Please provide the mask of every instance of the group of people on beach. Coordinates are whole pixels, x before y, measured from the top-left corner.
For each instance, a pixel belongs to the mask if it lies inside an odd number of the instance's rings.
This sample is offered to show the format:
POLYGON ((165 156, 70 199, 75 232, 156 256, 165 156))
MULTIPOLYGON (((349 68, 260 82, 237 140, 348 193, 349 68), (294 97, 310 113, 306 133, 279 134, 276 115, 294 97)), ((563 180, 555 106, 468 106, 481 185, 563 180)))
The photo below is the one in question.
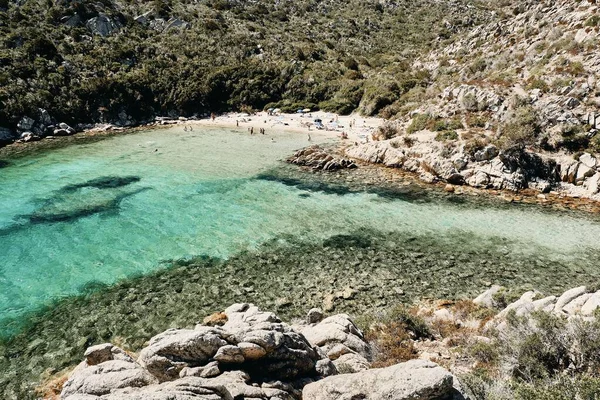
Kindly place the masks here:
MULTIPOLYGON (((266 135, 266 132, 264 128, 259 128, 259 133, 264 135, 265 133, 266 135)), ((252 136, 254 133, 254 127, 249 127, 248 130, 252 136)))

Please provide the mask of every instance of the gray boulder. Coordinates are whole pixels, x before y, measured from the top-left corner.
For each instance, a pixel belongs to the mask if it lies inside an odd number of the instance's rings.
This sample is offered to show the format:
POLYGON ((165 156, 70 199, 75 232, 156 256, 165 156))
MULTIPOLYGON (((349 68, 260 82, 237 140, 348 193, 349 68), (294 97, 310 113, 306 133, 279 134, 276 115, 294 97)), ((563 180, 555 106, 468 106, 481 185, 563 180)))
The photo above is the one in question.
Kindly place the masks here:
POLYGON ((119 360, 109 360, 96 365, 89 366, 84 363, 77 368, 64 385, 61 394, 61 399, 73 399, 77 396, 86 395, 101 396, 110 393, 116 389, 142 387, 156 382, 155 378, 134 362, 119 360))
POLYGON ((98 396, 88 396, 74 395, 70 397, 61 397, 65 400, 214 400, 251 399, 274 400, 291 400, 296 398, 284 390, 272 387, 261 387, 250 384, 248 375, 240 371, 223 372, 223 374, 215 378, 185 377, 176 381, 150 385, 139 388, 127 388, 115 389, 108 393, 98 396))
POLYGON ((0 144, 10 143, 17 139, 18 135, 14 132, 11 130, 7 128, 0 127, 0 144))
POLYGON ((20 131, 30 131, 33 127, 35 124, 35 120, 29 117, 25 116, 18 122, 17 127, 20 131))
POLYGON ((318 347, 327 355, 334 347, 342 348, 338 345, 342 345, 352 352, 360 355, 367 359, 370 358, 370 349, 364 338, 363 334, 346 314, 339 314, 324 319, 320 323, 304 328, 301 332, 309 342, 318 347))
POLYGON ((455 391, 453 387, 453 375, 443 368, 433 362, 421 360, 412 360, 407 362, 395 365, 387 368, 373 369, 357 373, 331 376, 305 386, 302 393, 303 400, 349 400, 353 399, 374 400, 386 400, 390 399, 399 400, 429 400, 451 398, 455 391))
POLYGON ((504 289, 502 286, 497 285, 493 285, 491 288, 482 293, 473 300, 473 303, 484 307, 493 308, 496 304, 495 299, 494 301, 494 296, 499 293, 504 289))
POLYGON ((106 37, 120 30, 122 26, 118 20, 110 18, 106 15, 101 13, 96 17, 90 19, 86 21, 86 26, 91 33, 102 36, 106 37))
POLYGON ((204 365, 216 354, 220 347, 228 345, 227 341, 223 340, 221 331, 215 328, 207 327, 199 327, 195 330, 183 329, 170 329, 152 338, 149 345, 141 351, 138 361, 144 367, 161 382, 177 379, 181 370, 185 367, 204 365))
POLYGON ((72 135, 76 133, 75 129, 71 127, 65 123, 60 123, 58 127, 59 128, 54 129, 53 134, 56 136, 65 136, 72 135))

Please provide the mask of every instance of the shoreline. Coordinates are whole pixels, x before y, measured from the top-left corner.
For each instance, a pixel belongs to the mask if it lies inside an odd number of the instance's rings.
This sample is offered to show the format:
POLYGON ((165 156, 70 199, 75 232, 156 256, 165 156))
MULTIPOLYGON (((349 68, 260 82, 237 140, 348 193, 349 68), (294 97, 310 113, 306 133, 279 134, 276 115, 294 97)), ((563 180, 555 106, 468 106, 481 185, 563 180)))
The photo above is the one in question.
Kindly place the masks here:
POLYGON ((259 134, 259 128, 265 128, 267 136, 275 130, 306 134, 317 131, 314 127, 308 128, 307 123, 314 125, 313 119, 320 118, 327 124, 332 120, 338 120, 336 129, 326 129, 318 132, 330 132, 332 136, 340 136, 342 132, 347 132, 349 139, 356 141, 363 140, 384 121, 380 118, 370 117, 361 117, 356 115, 344 116, 319 111, 303 114, 285 114, 269 115, 264 111, 251 115, 240 113, 227 113, 215 117, 214 121, 209 118, 193 119, 176 118, 154 122, 133 127, 119 127, 107 124, 104 128, 98 127, 84 130, 69 136, 53 136, 30 142, 21 142, 17 141, 0 148, 0 160, 8 161, 45 152, 52 150, 79 144, 91 143, 112 137, 138 133, 146 130, 167 129, 179 126, 188 126, 206 128, 217 128, 246 130, 252 128, 256 129, 255 134, 259 134), (361 126, 350 129, 348 125, 353 119, 361 126))
POLYGON ((270 115, 264 111, 251 115, 244 113, 228 113, 211 118, 197 119, 172 119, 129 128, 89 129, 70 136, 63 136, 26 143, 16 142, 0 148, 0 161, 10 161, 73 145, 91 143, 117 136, 135 134, 148 130, 167 129, 179 126, 214 129, 236 129, 243 131, 253 128, 257 131, 253 134, 258 135, 261 128, 269 135, 276 130, 309 135, 313 132, 328 133, 333 137, 339 138, 340 142, 332 153, 352 160, 364 170, 381 171, 395 181, 397 176, 409 180, 422 187, 429 187, 456 195, 485 196, 496 198, 509 203, 531 204, 563 210, 575 210, 591 213, 600 213, 600 201, 584 196, 570 194, 566 191, 553 191, 546 193, 536 188, 528 188, 519 190, 480 188, 467 184, 452 184, 441 181, 424 181, 418 172, 408 171, 402 168, 369 161, 347 154, 346 150, 370 143, 384 143, 385 141, 375 142, 368 139, 375 130, 385 122, 383 118, 365 117, 355 115, 343 116, 320 111, 303 114, 286 114, 270 115), (328 129, 316 131, 313 121, 318 117, 328 129), (347 135, 347 139, 341 140, 342 131, 347 135), (313 125, 310 129, 307 124, 313 125))

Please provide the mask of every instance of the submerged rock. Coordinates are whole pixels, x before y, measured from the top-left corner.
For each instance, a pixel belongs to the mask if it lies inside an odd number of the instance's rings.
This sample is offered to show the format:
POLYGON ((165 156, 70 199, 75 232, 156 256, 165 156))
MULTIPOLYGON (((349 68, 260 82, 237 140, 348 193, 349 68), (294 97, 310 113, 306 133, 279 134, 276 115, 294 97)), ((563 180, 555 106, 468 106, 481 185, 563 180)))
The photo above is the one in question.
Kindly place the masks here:
POLYGON ((111 176, 93 179, 79 184, 67 185, 62 188, 51 197, 44 201, 38 209, 24 217, 31 223, 45 223, 67 221, 107 211, 118 210, 119 205, 123 199, 148 189, 146 188, 126 188, 124 187, 141 180, 137 176, 115 177, 111 176))

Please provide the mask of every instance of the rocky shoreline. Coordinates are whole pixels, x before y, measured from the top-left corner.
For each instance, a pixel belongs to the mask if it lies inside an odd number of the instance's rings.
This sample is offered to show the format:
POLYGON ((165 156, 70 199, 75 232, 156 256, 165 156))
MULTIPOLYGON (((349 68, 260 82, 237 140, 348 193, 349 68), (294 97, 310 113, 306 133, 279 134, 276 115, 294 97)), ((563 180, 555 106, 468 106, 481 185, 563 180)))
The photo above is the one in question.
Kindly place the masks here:
MULTIPOLYGON (((393 399, 462 400, 473 398, 472 371, 480 367, 469 363, 469 348, 484 348, 495 340, 507 341, 515 335, 535 335, 547 328, 537 322, 541 312, 575 332, 587 323, 596 323, 595 311, 600 307, 600 292, 585 286, 570 289, 558 296, 544 296, 538 291, 528 291, 511 303, 506 304, 506 288, 494 285, 471 301, 421 303, 409 314, 399 314, 395 318, 405 319, 401 329, 412 329, 415 336, 411 339, 397 338, 396 351, 411 349, 405 356, 396 356, 381 342, 388 340, 382 332, 390 322, 374 322, 366 328, 370 334, 366 336, 347 314, 325 315, 320 308, 311 309, 303 320, 297 319, 290 324, 284 323, 275 313, 262 311, 251 303, 237 303, 207 317, 192 329, 170 329, 153 337, 139 353, 132 354, 111 343, 97 344, 86 349, 84 361, 65 377, 50 380, 39 389, 47 398, 54 396, 65 400, 168 399, 172 400, 253 398, 267 400, 332 400, 358 398, 374 400, 393 399), (380 365, 384 359, 393 360, 399 357, 408 359, 385 367, 380 365), (521 331, 520 319, 530 325, 527 331, 521 331), (410 326, 419 322, 425 324, 420 328, 410 326)), ((572 348, 573 362, 583 362, 577 358, 581 349, 572 348)))
MULTIPOLYGON (((453 197, 460 196, 464 198, 477 198, 479 202, 487 198, 497 205, 509 203, 531 204, 558 210, 575 210, 593 213, 600 213, 600 202, 584 196, 580 197, 574 197, 567 194, 555 191, 544 192, 538 188, 526 188, 515 191, 507 188, 496 189, 473 186, 466 184, 452 184, 442 179, 426 179, 415 171, 393 166, 389 166, 371 159, 356 158, 352 157, 354 146, 342 145, 340 146, 310 146, 300 150, 286 160, 290 164, 299 166, 299 171, 309 179, 335 184, 340 184, 354 186, 358 190, 368 187, 402 191, 413 186, 425 191, 433 191, 443 196, 453 197), (323 168, 328 164, 334 168, 323 168)), ((376 150, 381 142, 376 142, 369 147, 376 150)))
POLYGON ((193 329, 172 329, 153 337, 136 359, 118 347, 108 343, 92 346, 85 351, 85 359, 70 375, 62 387, 60 398, 66 400, 91 399, 168 399, 172 400, 211 399, 316 400, 334 400, 342 398, 397 399, 464 399, 457 379, 449 372, 432 362, 416 360, 382 369, 370 369, 371 349, 362 332, 346 314, 337 314, 325 318, 319 309, 310 310, 305 321, 299 321, 291 326, 283 322, 274 313, 262 311, 252 304, 233 304, 223 311, 208 317, 193 329))

